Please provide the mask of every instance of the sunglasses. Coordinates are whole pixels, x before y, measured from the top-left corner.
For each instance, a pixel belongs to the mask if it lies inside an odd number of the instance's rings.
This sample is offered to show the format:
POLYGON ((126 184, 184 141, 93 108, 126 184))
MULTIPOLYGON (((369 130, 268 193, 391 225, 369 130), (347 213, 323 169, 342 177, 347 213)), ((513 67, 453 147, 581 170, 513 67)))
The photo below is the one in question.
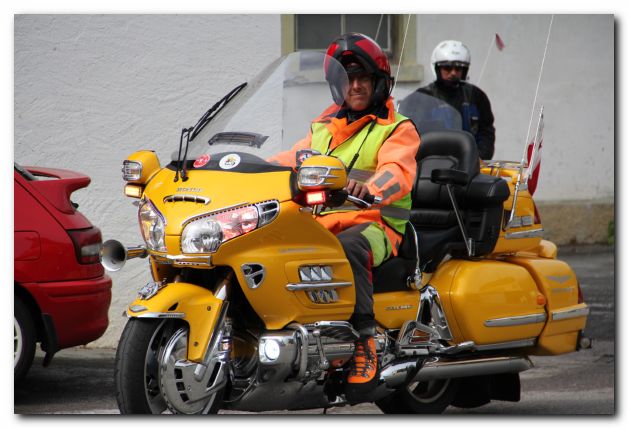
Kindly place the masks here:
POLYGON ((441 65, 440 68, 446 72, 449 72, 453 70, 458 71, 464 71, 467 67, 456 65, 441 65))

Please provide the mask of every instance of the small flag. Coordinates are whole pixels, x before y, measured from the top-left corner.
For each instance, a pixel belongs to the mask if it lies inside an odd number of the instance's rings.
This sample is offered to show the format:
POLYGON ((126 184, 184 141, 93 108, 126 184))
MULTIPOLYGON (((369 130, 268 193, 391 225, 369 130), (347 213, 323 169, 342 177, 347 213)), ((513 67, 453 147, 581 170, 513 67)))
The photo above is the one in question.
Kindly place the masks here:
POLYGON ((541 152, 543 140, 544 117, 542 112, 541 114, 537 132, 535 139, 532 140, 528 146, 527 153, 527 160, 528 166, 526 174, 527 185, 530 195, 533 195, 537 187, 540 173, 541 152), (538 141, 538 143, 535 150, 535 142, 538 141))
POLYGON ((505 45, 503 41, 500 36, 496 33, 495 36, 495 42, 498 50, 501 51, 504 49, 505 45))

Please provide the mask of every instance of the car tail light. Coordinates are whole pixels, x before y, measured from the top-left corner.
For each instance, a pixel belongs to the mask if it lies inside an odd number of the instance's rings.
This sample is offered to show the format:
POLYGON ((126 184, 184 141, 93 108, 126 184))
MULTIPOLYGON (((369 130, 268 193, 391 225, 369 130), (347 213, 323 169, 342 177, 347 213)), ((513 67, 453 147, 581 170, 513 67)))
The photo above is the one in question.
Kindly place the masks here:
POLYGON ((87 229, 69 230, 67 231, 72 240, 75 248, 75 251, 78 262, 82 264, 100 263, 100 251, 102 247, 102 238, 100 229, 96 227, 92 227, 87 229))

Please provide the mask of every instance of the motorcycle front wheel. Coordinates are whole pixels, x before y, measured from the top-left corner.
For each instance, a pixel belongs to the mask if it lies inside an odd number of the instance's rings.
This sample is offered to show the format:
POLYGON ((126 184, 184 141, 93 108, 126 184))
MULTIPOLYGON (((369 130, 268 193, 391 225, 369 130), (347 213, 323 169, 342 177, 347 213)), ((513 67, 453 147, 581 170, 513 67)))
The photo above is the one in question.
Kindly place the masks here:
MULTIPOLYGON (((116 354, 114 375, 117 403, 121 414, 149 414, 176 413, 167 404, 161 389, 160 378, 160 361, 168 344, 179 338, 180 348, 184 355, 187 344, 187 324, 174 320, 144 319, 131 318, 128 322, 122 334, 116 354)), ((204 401, 195 413, 217 413, 220 407, 222 391, 204 401)))
POLYGON ((457 379, 438 379, 428 381, 412 382, 388 396, 376 402, 376 404, 384 413, 391 414, 440 414, 449 406, 455 397, 458 390, 459 383, 457 379))

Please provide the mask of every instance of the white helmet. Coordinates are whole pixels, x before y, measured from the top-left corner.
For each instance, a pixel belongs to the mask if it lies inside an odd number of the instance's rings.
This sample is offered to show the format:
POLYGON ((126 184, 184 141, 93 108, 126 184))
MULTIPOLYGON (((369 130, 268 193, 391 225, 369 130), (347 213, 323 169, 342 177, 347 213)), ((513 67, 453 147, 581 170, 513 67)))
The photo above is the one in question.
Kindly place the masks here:
POLYGON ((439 43, 435 48, 432 53, 431 59, 432 71, 437 79, 440 79, 440 74, 437 68, 444 63, 448 63, 462 66, 466 68, 462 76, 462 80, 466 80, 467 73, 471 62, 470 51, 462 42, 454 40, 447 40, 439 43))

